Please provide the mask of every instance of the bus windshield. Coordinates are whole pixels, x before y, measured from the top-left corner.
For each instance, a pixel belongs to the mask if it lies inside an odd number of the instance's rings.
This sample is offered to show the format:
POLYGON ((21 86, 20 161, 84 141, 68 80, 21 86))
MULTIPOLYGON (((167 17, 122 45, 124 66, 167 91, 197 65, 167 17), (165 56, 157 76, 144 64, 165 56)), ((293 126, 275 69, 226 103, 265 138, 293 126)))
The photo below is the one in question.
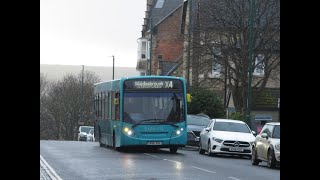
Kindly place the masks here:
POLYGON ((124 92, 123 105, 123 121, 125 122, 137 124, 142 120, 141 124, 152 124, 168 122, 179 122, 185 120, 184 113, 184 108, 185 110, 183 93, 179 92, 124 92))

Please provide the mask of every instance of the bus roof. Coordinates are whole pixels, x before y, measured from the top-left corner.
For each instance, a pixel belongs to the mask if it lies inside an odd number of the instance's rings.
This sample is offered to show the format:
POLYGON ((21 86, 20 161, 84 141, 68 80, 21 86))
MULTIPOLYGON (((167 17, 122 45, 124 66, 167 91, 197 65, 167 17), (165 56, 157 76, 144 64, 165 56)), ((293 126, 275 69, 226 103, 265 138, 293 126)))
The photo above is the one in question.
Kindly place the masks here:
POLYGON ((95 86, 101 84, 109 82, 113 82, 122 80, 133 79, 151 78, 164 78, 175 79, 179 79, 184 80, 184 78, 183 77, 169 76, 157 76, 154 75, 150 76, 134 76, 126 77, 122 77, 119 79, 112 80, 106 81, 101 82, 94 84, 95 86))

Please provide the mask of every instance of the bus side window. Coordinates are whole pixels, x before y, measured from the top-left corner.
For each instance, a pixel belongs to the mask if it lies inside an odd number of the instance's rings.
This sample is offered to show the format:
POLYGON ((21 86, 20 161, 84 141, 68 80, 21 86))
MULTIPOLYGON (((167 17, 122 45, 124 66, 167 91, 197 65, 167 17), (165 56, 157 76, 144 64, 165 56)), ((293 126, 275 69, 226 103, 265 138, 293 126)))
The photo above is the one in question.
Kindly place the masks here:
POLYGON ((111 100, 112 106, 112 119, 117 120, 121 119, 120 118, 120 108, 119 103, 120 105, 119 101, 120 103, 119 98, 119 93, 114 91, 112 93, 112 102, 111 100))
POLYGON ((121 93, 117 92, 115 94, 115 118, 116 120, 120 120, 120 94, 121 93))

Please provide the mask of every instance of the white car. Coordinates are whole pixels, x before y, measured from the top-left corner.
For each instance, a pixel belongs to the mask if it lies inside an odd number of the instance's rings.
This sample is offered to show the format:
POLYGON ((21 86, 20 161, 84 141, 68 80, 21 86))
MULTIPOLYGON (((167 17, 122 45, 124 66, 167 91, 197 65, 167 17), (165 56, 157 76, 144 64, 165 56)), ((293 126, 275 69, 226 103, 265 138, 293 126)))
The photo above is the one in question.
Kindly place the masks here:
POLYGON ((88 134, 87 137, 87 141, 95 142, 94 131, 94 129, 91 129, 88 134))
POLYGON ((276 166, 276 165, 280 166, 280 122, 269 122, 271 123, 266 123, 262 129, 259 135, 256 136, 256 138, 255 142, 252 147, 252 156, 251 161, 253 165, 257 165, 262 161, 266 161, 269 168, 272 168, 276 166))
POLYGON ((202 130, 200 134, 199 153, 203 155, 206 151, 210 157, 210 155, 223 154, 239 155, 244 156, 251 157, 251 147, 255 140, 255 135, 254 137, 255 132, 250 129, 248 125, 244 122, 239 120, 221 119, 212 119, 212 120, 207 126, 207 127, 202 130))
POLYGON ((78 132, 78 141, 88 141, 88 134, 91 129, 95 129, 94 128, 93 126, 80 126, 78 132))

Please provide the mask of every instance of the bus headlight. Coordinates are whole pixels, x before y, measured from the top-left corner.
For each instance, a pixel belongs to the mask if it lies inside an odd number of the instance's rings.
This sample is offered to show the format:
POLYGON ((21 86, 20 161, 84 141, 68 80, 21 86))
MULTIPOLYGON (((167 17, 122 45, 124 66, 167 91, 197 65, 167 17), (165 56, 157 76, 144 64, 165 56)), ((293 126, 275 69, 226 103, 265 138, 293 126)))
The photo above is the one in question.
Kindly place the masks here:
POLYGON ((124 126, 123 130, 126 135, 130 136, 134 135, 134 134, 133 130, 129 129, 131 128, 125 127, 124 126))
POLYGON ((180 129, 177 129, 175 133, 176 135, 180 135, 184 129, 182 128, 178 128, 180 129))
POLYGON ((178 129, 176 132, 177 135, 180 135, 181 133, 180 129, 179 131, 178 129))

